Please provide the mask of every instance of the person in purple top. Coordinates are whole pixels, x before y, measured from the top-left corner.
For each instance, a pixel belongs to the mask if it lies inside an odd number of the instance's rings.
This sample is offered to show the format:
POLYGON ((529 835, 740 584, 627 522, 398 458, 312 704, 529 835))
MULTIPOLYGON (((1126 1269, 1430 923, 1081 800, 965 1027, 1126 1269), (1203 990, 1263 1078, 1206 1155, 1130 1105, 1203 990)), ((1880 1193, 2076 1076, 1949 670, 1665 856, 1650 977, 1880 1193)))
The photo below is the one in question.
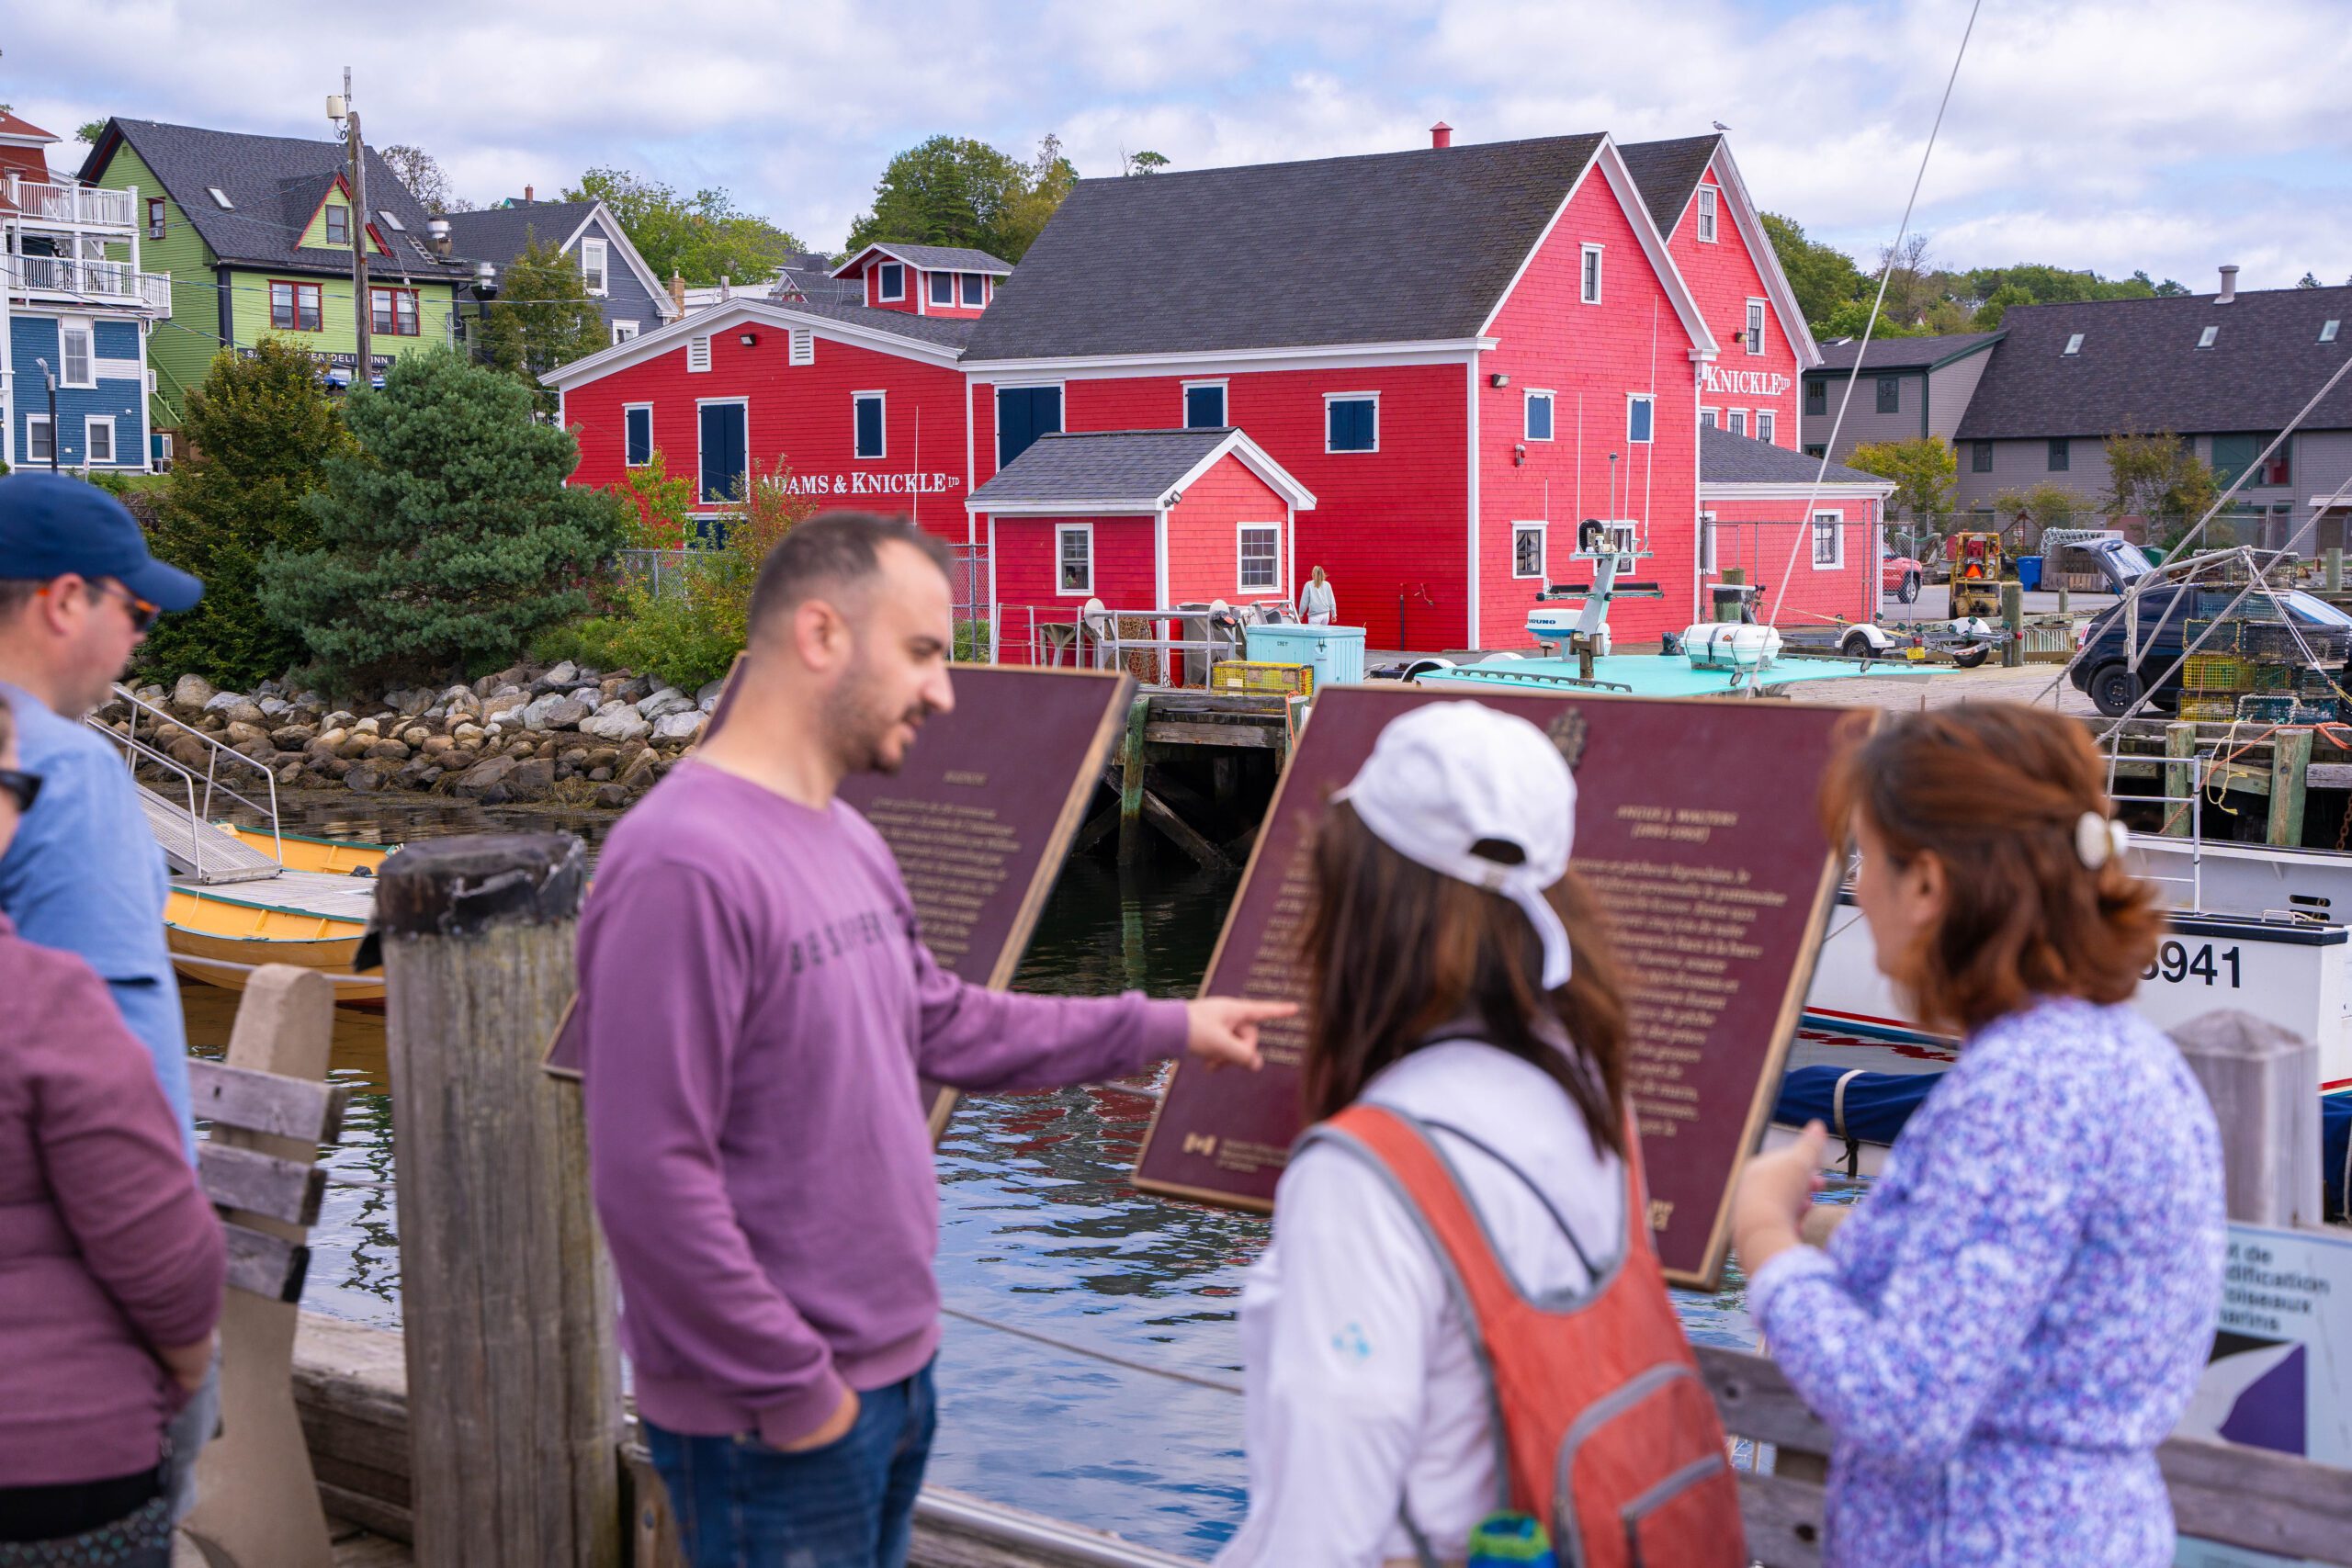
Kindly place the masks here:
POLYGON ((1257 1025, 1290 1009, 1232 999, 1050 998, 985 990, 941 970, 921 939, 909 894, 884 840, 835 791, 848 773, 896 769, 928 716, 950 710, 952 608, 944 548, 908 523, 839 513, 798 525, 763 562, 749 608, 749 644, 719 726, 614 829, 581 926, 578 1032, 594 1196, 622 1291, 622 1335, 648 1443, 694 1564, 790 1563, 796 1568, 894 1568, 902 1562, 935 1419, 931 1369, 938 1341, 937 1191, 919 1077, 979 1092, 1050 1086, 1132 1073, 1175 1053, 1255 1067, 1257 1025))

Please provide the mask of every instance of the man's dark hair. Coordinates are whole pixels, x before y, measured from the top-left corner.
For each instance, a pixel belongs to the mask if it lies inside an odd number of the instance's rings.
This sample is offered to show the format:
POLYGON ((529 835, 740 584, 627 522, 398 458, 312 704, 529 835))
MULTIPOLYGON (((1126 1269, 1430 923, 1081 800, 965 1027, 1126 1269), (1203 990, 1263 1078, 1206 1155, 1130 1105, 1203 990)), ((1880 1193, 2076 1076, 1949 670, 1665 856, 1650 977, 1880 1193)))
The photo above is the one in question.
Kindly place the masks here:
POLYGON ((45 584, 42 581, 0 577, 0 622, 11 618, 35 597, 45 584))
POLYGON ((870 577, 879 570, 879 548, 894 541, 915 549, 952 581, 949 547, 903 516, 888 518, 857 511, 827 513, 795 525, 764 558, 755 582, 748 611, 748 623, 754 629, 826 588, 840 588, 870 577))

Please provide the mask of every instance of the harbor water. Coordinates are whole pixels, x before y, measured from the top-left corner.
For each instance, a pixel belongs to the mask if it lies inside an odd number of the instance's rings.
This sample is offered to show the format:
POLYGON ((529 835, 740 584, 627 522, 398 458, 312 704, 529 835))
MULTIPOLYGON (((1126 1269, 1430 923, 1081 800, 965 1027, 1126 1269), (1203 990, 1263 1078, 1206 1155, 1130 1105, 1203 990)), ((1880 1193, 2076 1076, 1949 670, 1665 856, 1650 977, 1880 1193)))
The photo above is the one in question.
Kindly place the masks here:
MULTIPOLYGON (((959 1106, 938 1154, 944 1219, 938 1270, 948 1316, 938 1370, 943 1411, 931 1479, 988 1498, 1108 1530, 1166 1551, 1205 1559, 1233 1531, 1245 1513, 1241 1398, 1227 1390, 1108 1364, 1059 1347, 1075 1345, 1214 1384, 1241 1381, 1235 1311, 1244 1273, 1270 1230, 1261 1218, 1140 1194, 1126 1179, 1150 1110, 1150 1080, 1050 1092, 969 1098, 959 1106)), ((1159 864, 1123 874, 1103 861, 1074 859, 1060 876, 1015 984, 1021 990, 1088 995, 1136 987, 1158 996, 1189 996, 1199 984, 1238 876, 1159 864)), ((390 1082, 381 1016, 341 1009, 331 1071, 356 1090, 313 1242, 304 1307, 390 1328, 401 1320, 390 1082)), ((291 807, 288 832, 396 843, 458 832, 568 830, 596 845, 615 818, 426 802, 320 798, 291 807)), ((1719 1295, 1679 1294, 1678 1305, 1694 1340, 1750 1348, 1756 1343, 1736 1273, 1719 1295)), ((226 1043, 235 994, 193 986, 185 989, 193 1046, 209 1052, 226 1043)))

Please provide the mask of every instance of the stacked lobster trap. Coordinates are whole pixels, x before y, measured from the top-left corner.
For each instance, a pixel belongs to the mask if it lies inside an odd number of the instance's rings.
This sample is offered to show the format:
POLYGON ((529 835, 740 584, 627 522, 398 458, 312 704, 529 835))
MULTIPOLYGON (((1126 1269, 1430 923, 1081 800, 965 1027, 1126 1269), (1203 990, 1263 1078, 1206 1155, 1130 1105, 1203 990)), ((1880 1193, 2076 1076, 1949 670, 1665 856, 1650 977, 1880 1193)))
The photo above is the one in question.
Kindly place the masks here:
POLYGON ((2183 720, 2305 725, 2352 721, 2352 697, 2346 697, 2346 661, 2352 653, 2352 627, 2306 625, 2290 620, 2275 603, 2209 590, 2204 592, 2206 615, 2185 621, 2185 646, 2194 649, 2183 660, 2178 716, 2183 720))

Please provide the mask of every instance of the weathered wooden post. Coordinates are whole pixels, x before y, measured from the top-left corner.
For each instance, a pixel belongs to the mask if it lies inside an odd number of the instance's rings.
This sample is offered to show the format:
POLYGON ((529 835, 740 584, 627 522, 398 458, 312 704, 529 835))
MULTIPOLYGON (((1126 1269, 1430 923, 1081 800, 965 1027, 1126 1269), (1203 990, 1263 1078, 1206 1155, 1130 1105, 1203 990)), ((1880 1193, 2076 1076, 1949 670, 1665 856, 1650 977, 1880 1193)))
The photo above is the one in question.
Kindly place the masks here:
POLYGON ((2344 577, 2343 571, 2344 551, 2341 547, 2331 547, 2324 553, 2324 586, 2326 592, 2335 594, 2342 592, 2344 577))
POLYGON ((1121 750, 1121 794, 1117 859, 1122 864, 1139 862, 1146 851, 1143 819, 1146 770, 1146 735, 1150 707, 1149 694, 1141 694, 1134 698, 1121 750))
POLYGON ((621 1394, 611 1274, 593 1214, 580 1093, 543 1074, 540 1059, 574 989, 573 948, 587 863, 579 840, 554 834, 469 837, 417 844, 384 863, 376 902, 387 976, 416 1560, 424 1568, 617 1568, 623 1558, 620 1474, 621 1394))
POLYGON ((2298 847, 2301 841, 2305 817, 2307 773, 2312 748, 2312 731, 2307 728, 2279 729, 2272 735, 2271 772, 2267 826, 2267 841, 2270 846, 2298 847))
POLYGON ((2198 771, 2196 761, 2198 733, 2194 722, 2167 722, 2165 731, 2165 753, 2167 760, 2162 769, 2162 793, 2165 797, 2162 833, 2169 837, 2191 837, 2195 823, 2195 815, 2199 808, 2198 771))
POLYGON ((2229 1215, 2234 1221, 2274 1227, 2317 1226, 2323 1219, 2317 1046, 2278 1025, 2241 1011, 2220 1010, 2200 1015, 2171 1032, 2171 1037, 2205 1089, 2221 1129, 2229 1215))
POLYGON ((2006 668, 2020 668, 2024 665, 2023 624, 2023 604, 2024 592, 2021 582, 2008 580, 2000 585, 2001 623, 2010 637, 2003 646, 2002 665, 2006 668))

